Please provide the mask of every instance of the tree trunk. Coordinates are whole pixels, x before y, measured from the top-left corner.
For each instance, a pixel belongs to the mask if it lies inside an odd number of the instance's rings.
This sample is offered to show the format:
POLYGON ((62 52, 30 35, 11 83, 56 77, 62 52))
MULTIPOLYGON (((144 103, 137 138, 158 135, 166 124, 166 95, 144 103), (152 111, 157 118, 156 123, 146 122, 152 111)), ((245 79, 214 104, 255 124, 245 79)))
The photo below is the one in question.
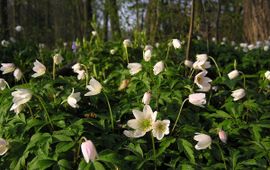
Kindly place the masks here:
POLYGON ((121 32, 119 18, 118 13, 118 9, 116 0, 107 0, 108 4, 109 4, 109 8, 106 9, 109 9, 110 24, 111 28, 112 38, 114 40, 121 39, 121 32))
POLYGON ((253 43, 260 40, 260 41, 268 39, 268 37, 270 34, 270 1, 266 0, 243 0, 243 4, 244 14, 243 19, 244 17, 243 25, 245 38, 248 42, 253 43))
POLYGON ((148 36, 150 43, 154 43, 155 42, 156 34, 158 23, 158 0, 149 0, 148 6, 147 6, 146 21, 146 32, 148 36))
POLYGON ((1 0, 1 33, 3 30, 3 38, 6 39, 9 37, 8 21, 8 11, 7 4, 7 0, 1 0))
POLYGON ((107 1, 105 1, 104 6, 103 14, 104 16, 104 20, 103 35, 103 40, 106 41, 108 40, 108 23, 109 19, 108 12, 108 7, 109 5, 107 1))
POLYGON ((92 0, 86 0, 85 9, 85 26, 84 31, 85 29, 85 36, 88 38, 89 37, 91 32, 93 29, 91 25, 93 16, 92 5, 92 0))

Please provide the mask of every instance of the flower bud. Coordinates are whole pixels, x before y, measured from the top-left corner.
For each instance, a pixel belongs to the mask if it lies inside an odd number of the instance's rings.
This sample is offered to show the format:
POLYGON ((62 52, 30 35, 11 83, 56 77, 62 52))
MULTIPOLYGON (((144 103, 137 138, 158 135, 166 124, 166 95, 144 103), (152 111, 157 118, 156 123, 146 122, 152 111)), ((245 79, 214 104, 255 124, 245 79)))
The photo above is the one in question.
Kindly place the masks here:
POLYGON ((229 74, 228 72, 228 76, 230 80, 234 79, 239 76, 239 71, 238 70, 235 70, 231 71, 229 74))
POLYGON ((228 142, 227 141, 227 135, 225 131, 221 130, 219 130, 218 135, 219 135, 219 139, 224 143, 228 142))
POLYGON ((149 105, 151 98, 151 93, 149 92, 145 92, 143 97, 142 102, 143 103, 146 105, 149 105))
POLYGON ((232 96, 234 101, 236 101, 242 99, 245 95, 245 90, 241 88, 242 89, 239 89, 232 91, 231 97, 232 96))
POLYGON ((94 145, 91 140, 86 140, 88 139, 84 138, 85 141, 81 144, 81 150, 84 158, 87 163, 89 163, 90 159, 92 162, 96 159, 97 155, 98 157, 96 149, 94 145))

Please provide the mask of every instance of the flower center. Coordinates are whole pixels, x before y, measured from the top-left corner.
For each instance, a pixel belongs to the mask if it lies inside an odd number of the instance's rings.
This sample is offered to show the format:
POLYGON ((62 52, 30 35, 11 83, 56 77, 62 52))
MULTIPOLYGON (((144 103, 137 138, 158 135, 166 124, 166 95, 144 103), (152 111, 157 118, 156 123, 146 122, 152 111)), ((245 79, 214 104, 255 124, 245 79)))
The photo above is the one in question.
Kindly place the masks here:
POLYGON ((140 129, 143 131, 148 131, 150 128, 151 130, 152 122, 150 119, 145 119, 141 121, 140 124, 140 129))
POLYGON ((159 123, 156 127, 157 131, 162 132, 166 131, 165 130, 165 126, 161 123, 159 123))

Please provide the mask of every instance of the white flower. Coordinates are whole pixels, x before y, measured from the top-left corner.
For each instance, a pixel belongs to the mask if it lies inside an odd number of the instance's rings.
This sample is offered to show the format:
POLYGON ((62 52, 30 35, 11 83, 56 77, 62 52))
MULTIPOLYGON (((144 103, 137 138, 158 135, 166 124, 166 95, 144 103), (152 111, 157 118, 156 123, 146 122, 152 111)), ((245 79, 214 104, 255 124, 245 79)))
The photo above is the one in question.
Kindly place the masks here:
POLYGON ((91 32, 92 36, 96 36, 97 35, 97 31, 93 31, 91 32))
POLYGON ((195 69, 204 70, 211 67, 210 62, 207 61, 208 57, 206 54, 197 54, 196 57, 196 62, 193 63, 193 68, 195 69))
POLYGON ((215 42, 216 42, 216 38, 214 37, 212 37, 212 41, 215 42))
POLYGON ((23 27, 19 25, 15 27, 15 29, 17 32, 21 32, 23 29, 23 27))
POLYGON ((266 71, 265 74, 266 79, 270 80, 270 71, 266 71))
POLYGON ((19 81, 22 77, 23 74, 22 71, 18 68, 17 67, 13 73, 14 76, 17 81, 19 81))
POLYGON ((87 88, 89 89, 89 93, 88 91, 84 96, 91 96, 96 95, 100 93, 102 89, 102 86, 96 79, 92 78, 91 79, 89 83, 89 85, 87 85, 87 88))
POLYGON ((240 43, 239 45, 241 46, 239 47, 246 48, 248 47, 248 44, 246 43, 240 43))
POLYGON ((170 121, 168 120, 162 120, 164 121, 157 120, 155 123, 154 121, 152 133, 154 137, 155 137, 159 140, 160 140, 165 136, 163 135, 168 135, 169 133, 169 129, 170 121))
POLYGON ((1 44, 3 47, 8 47, 9 43, 10 45, 9 41, 5 40, 3 40, 2 39, 1 44))
POLYGON ((239 71, 238 70, 235 70, 231 71, 229 74, 228 72, 228 76, 230 80, 234 79, 239 76, 239 71))
POLYGON ((245 95, 245 91, 242 87, 241 89, 239 89, 232 91, 232 92, 231 96, 235 99, 232 100, 236 101, 242 99, 245 95))
POLYGON ((198 150, 200 150, 208 148, 208 147, 211 148, 211 146, 212 140, 210 136, 205 134, 198 133, 194 136, 194 140, 198 141, 199 142, 195 145, 195 149, 198 150))
POLYGON ((116 53, 117 49, 111 49, 110 52, 111 55, 114 55, 116 53))
POLYGON ((227 135, 225 131, 223 130, 219 130, 218 135, 220 140, 224 143, 228 142, 227 141, 227 135))
POLYGON ((200 89, 199 90, 199 91, 203 91, 206 92, 210 90, 211 88, 211 86, 209 82, 213 81, 210 78, 206 77, 205 77, 207 73, 207 71, 203 71, 199 73, 195 76, 194 84, 195 82, 200 89))
POLYGON ((10 110, 10 111, 13 110, 18 114, 22 109, 22 105, 28 102, 32 97, 32 92, 30 90, 26 89, 15 89, 17 90, 11 93, 11 94, 13 97, 13 104, 10 110))
POLYGON ((56 54, 53 56, 53 60, 56 65, 59 65, 61 62, 62 64, 63 58, 60 54, 56 54))
POLYGON ((268 51, 269 49, 269 45, 266 45, 263 47, 264 51, 268 51))
POLYGON ((176 39, 173 39, 172 42, 173 47, 176 49, 177 49, 181 48, 181 44, 180 40, 176 39))
POLYGON ((150 50, 151 52, 153 50, 153 46, 149 45, 147 45, 144 47, 144 51, 150 50))
POLYGON ((68 96, 67 101, 70 106, 74 108, 79 108, 79 105, 76 103, 81 100, 80 94, 82 94, 80 92, 74 93, 74 88, 72 88, 72 93, 68 96))
POLYGON ((86 70, 79 70, 75 73, 79 74, 77 76, 78 81, 79 80, 81 80, 85 79, 86 74, 85 71, 86 70))
POLYGON ((249 46, 248 44, 248 49, 251 50, 255 49, 255 45, 251 44, 249 46))
POLYGON ((31 76, 35 78, 40 76, 44 74, 45 74, 46 68, 44 65, 37 60, 34 62, 34 64, 33 71, 36 72, 36 73, 31 76))
POLYGON ((5 89, 8 84, 3 78, 0 78, 0 89, 3 90, 5 89))
POLYGON ((190 94, 188 100, 189 98, 189 102, 194 105, 202 107, 205 107, 202 105, 206 104, 206 100, 205 96, 206 97, 205 93, 193 93, 195 94, 190 94))
POLYGON ((231 46, 235 46, 236 45, 235 41, 231 41, 231 46))
POLYGON ((159 48, 160 44, 157 42, 156 44, 155 42, 155 47, 158 48, 159 48))
POLYGON ((1 138, 0 139, 0 156, 4 155, 8 150, 8 143, 5 139, 1 138))
POLYGON ((96 158, 98 155, 95 147, 92 141, 91 140, 83 139, 85 140, 81 145, 81 150, 84 158, 87 163, 89 163, 90 159, 93 162, 96 158))
POLYGON ((226 36, 225 38, 224 36, 222 39, 223 42, 226 42, 227 40, 226 36))
POLYGON ((146 105, 149 105, 151 98, 151 92, 145 92, 143 97, 142 102, 143 103, 146 105))
POLYGON ((2 72, 2 74, 5 74, 13 72, 15 69, 15 65, 12 63, 1 63, 1 65, 2 65, 0 69, 2 72))
POLYGON ((125 39, 123 42, 123 44, 125 48, 133 46, 132 45, 132 44, 130 40, 131 39, 125 39))
POLYGON ((152 130, 154 122, 155 122, 157 114, 157 111, 153 112, 150 106, 149 105, 145 105, 143 111, 143 112, 134 109, 133 112, 135 119, 132 119, 127 122, 127 125, 133 129, 135 130, 125 130, 124 133, 127 137, 138 138, 143 136, 148 132, 152 130))
POLYGON ((184 65, 190 68, 194 67, 193 66, 193 62, 189 60, 185 60, 184 63, 184 65))
POLYGON ((154 75, 157 75, 164 70, 164 65, 163 61, 160 61, 154 65, 153 69, 154 75))
POLYGON ((142 70, 142 65, 139 63, 129 63, 127 67, 128 68, 131 75, 135 75, 136 74, 142 70))
POLYGON ((152 56, 152 51, 149 49, 147 50, 143 53, 143 59, 148 62, 148 60, 149 62, 152 56))
POLYGON ((81 64, 79 63, 77 63, 73 65, 72 68, 75 73, 77 73, 80 69, 81 71, 81 64))

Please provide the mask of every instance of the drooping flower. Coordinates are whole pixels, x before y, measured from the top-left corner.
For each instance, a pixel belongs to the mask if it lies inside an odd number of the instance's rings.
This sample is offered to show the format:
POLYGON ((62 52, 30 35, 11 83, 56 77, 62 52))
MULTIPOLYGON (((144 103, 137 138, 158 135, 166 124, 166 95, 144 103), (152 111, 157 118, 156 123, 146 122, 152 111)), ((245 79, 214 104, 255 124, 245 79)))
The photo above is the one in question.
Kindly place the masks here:
POLYGON ((205 93, 193 93, 195 94, 190 94, 188 100, 189 98, 189 102, 194 105, 202 107, 205 107, 202 105, 206 104, 206 97, 205 93))
POLYGON ((196 133, 195 137, 194 135, 194 140, 199 142, 195 145, 195 149, 197 150, 200 150, 205 149, 209 147, 211 150, 211 146, 212 140, 210 136, 205 134, 200 133, 196 133))
POLYGON ((128 120, 127 125, 131 128, 135 130, 125 130, 124 133, 127 137, 136 138, 142 137, 143 136, 148 132, 152 130, 154 122, 155 122, 157 114, 157 111, 153 112, 150 106, 149 105, 145 105, 142 112, 138 110, 133 109, 133 114, 135 118, 135 119, 128 120))
POLYGON ((132 44, 130 40, 131 39, 125 39, 123 42, 123 44, 125 48, 133 46, 132 45, 132 44))
POLYGON ((79 108, 79 105, 76 103, 81 100, 80 94, 82 93, 78 92, 74 93, 74 88, 72 88, 72 93, 68 96, 67 101, 70 106, 74 108, 79 108))
POLYGON ((266 45, 263 47, 264 51, 268 51, 269 49, 269 45, 266 45))
POLYGON ((13 104, 10 110, 10 111, 13 110, 18 114, 22 109, 22 105, 28 102, 32 97, 32 92, 28 89, 15 89, 17 90, 11 93, 11 94, 13 97, 13 104))
POLYGON ((147 50, 143 53, 143 59, 148 62, 148 60, 149 62, 152 56, 152 51, 149 49, 147 50))
POLYGON ((63 60, 63 57, 59 54, 58 53, 54 55, 53 58, 54 63, 57 65, 61 64, 63 60))
POLYGON ((227 141, 227 137, 228 139, 226 132, 224 130, 220 129, 218 133, 219 139, 224 143, 228 142, 227 141))
POLYGON ((154 121, 152 133, 154 137, 155 137, 159 140, 160 140, 165 136, 163 135, 167 135, 169 134, 169 130, 170 120, 162 120, 164 121, 157 120, 155 123, 154 121))
POLYGON ((82 80, 85 79, 86 75, 85 70, 78 70, 76 73, 78 74, 77 77, 78 80, 82 80))
POLYGON ((87 88, 89 89, 89 93, 88 91, 84 96, 91 96, 96 95, 100 93, 102 89, 102 86, 96 79, 92 78, 91 79, 89 83, 89 85, 87 85, 87 88))
POLYGON ((84 158, 87 163, 89 163, 90 159, 93 162, 97 157, 98 155, 95 147, 92 141, 91 140, 87 140, 86 138, 83 139, 86 141, 82 142, 81 146, 81 150, 84 158))
POLYGON ((21 32, 23 29, 23 27, 19 25, 18 24, 15 28, 15 29, 17 32, 21 32))
POLYGON ((201 91, 206 92, 210 90, 211 88, 211 86, 209 82, 213 81, 208 77, 205 77, 207 73, 207 71, 203 71, 199 73, 195 76, 194 84, 195 83, 200 89, 197 91, 201 91))
POLYGON ((151 45, 147 45, 144 47, 144 51, 151 50, 152 51, 153 50, 153 46, 151 45))
POLYGON ((265 78, 269 80, 270 80, 270 71, 266 71, 265 74, 265 78))
POLYGON ((8 143, 5 139, 1 138, 0 139, 0 156, 4 155, 8 150, 8 143))
POLYGON ((120 91, 124 89, 128 86, 129 82, 129 80, 127 79, 124 80, 123 79, 118 88, 119 92, 120 91))
POLYGON ((177 49, 181 48, 181 44, 180 40, 176 39, 173 39, 172 42, 173 47, 176 49, 177 49))
POLYGON ((97 31, 93 31, 91 32, 92 36, 96 37, 95 36, 97 35, 97 31))
POLYGON ((13 72, 15 69, 15 65, 12 63, 1 63, 1 65, 2 65, 0 69, 2 72, 2 74, 5 74, 13 72))
POLYGON ((17 67, 13 73, 14 76, 17 81, 19 81, 22 77, 23 74, 22 71, 18 68, 17 67))
POLYGON ((234 101, 236 101, 242 99, 244 96, 245 98, 245 91, 242 87, 241 89, 239 89, 232 91, 231 97, 232 96, 234 101))
POLYGON ((80 69, 81 71, 81 64, 79 63, 77 63, 73 65, 72 68, 75 73, 77 73, 80 69))
POLYGON ((5 89, 8 83, 2 78, 0 78, 0 89, 3 90, 5 89))
POLYGON ((234 79, 239 76, 239 71, 238 70, 235 70, 231 71, 229 74, 228 72, 228 76, 230 80, 234 79))
POLYGON ((36 73, 31 76, 35 78, 40 76, 44 74, 45 74, 46 70, 46 67, 41 63, 40 63, 37 59, 34 63, 33 71, 36 72, 36 73))
POLYGON ((136 74, 142 70, 142 65, 139 63, 129 63, 127 67, 128 68, 131 75, 135 75, 136 74))
POLYGON ((190 68, 194 67, 193 66, 193 62, 189 60, 185 60, 184 63, 184 65, 190 68))
POLYGON ((160 61, 154 65, 153 69, 154 75, 158 75, 160 73, 164 70, 164 65, 163 61, 160 61))
POLYGON ((116 53, 117 49, 115 48, 110 50, 110 54, 113 55, 116 53))
POLYGON ((151 92, 145 92, 143 97, 142 102, 143 103, 146 105, 149 105, 151 98, 151 92))
POLYGON ((200 70, 204 70, 211 67, 211 65, 209 61, 207 61, 208 57, 206 54, 197 54, 196 56, 196 60, 193 64, 193 68, 196 69, 200 70))

